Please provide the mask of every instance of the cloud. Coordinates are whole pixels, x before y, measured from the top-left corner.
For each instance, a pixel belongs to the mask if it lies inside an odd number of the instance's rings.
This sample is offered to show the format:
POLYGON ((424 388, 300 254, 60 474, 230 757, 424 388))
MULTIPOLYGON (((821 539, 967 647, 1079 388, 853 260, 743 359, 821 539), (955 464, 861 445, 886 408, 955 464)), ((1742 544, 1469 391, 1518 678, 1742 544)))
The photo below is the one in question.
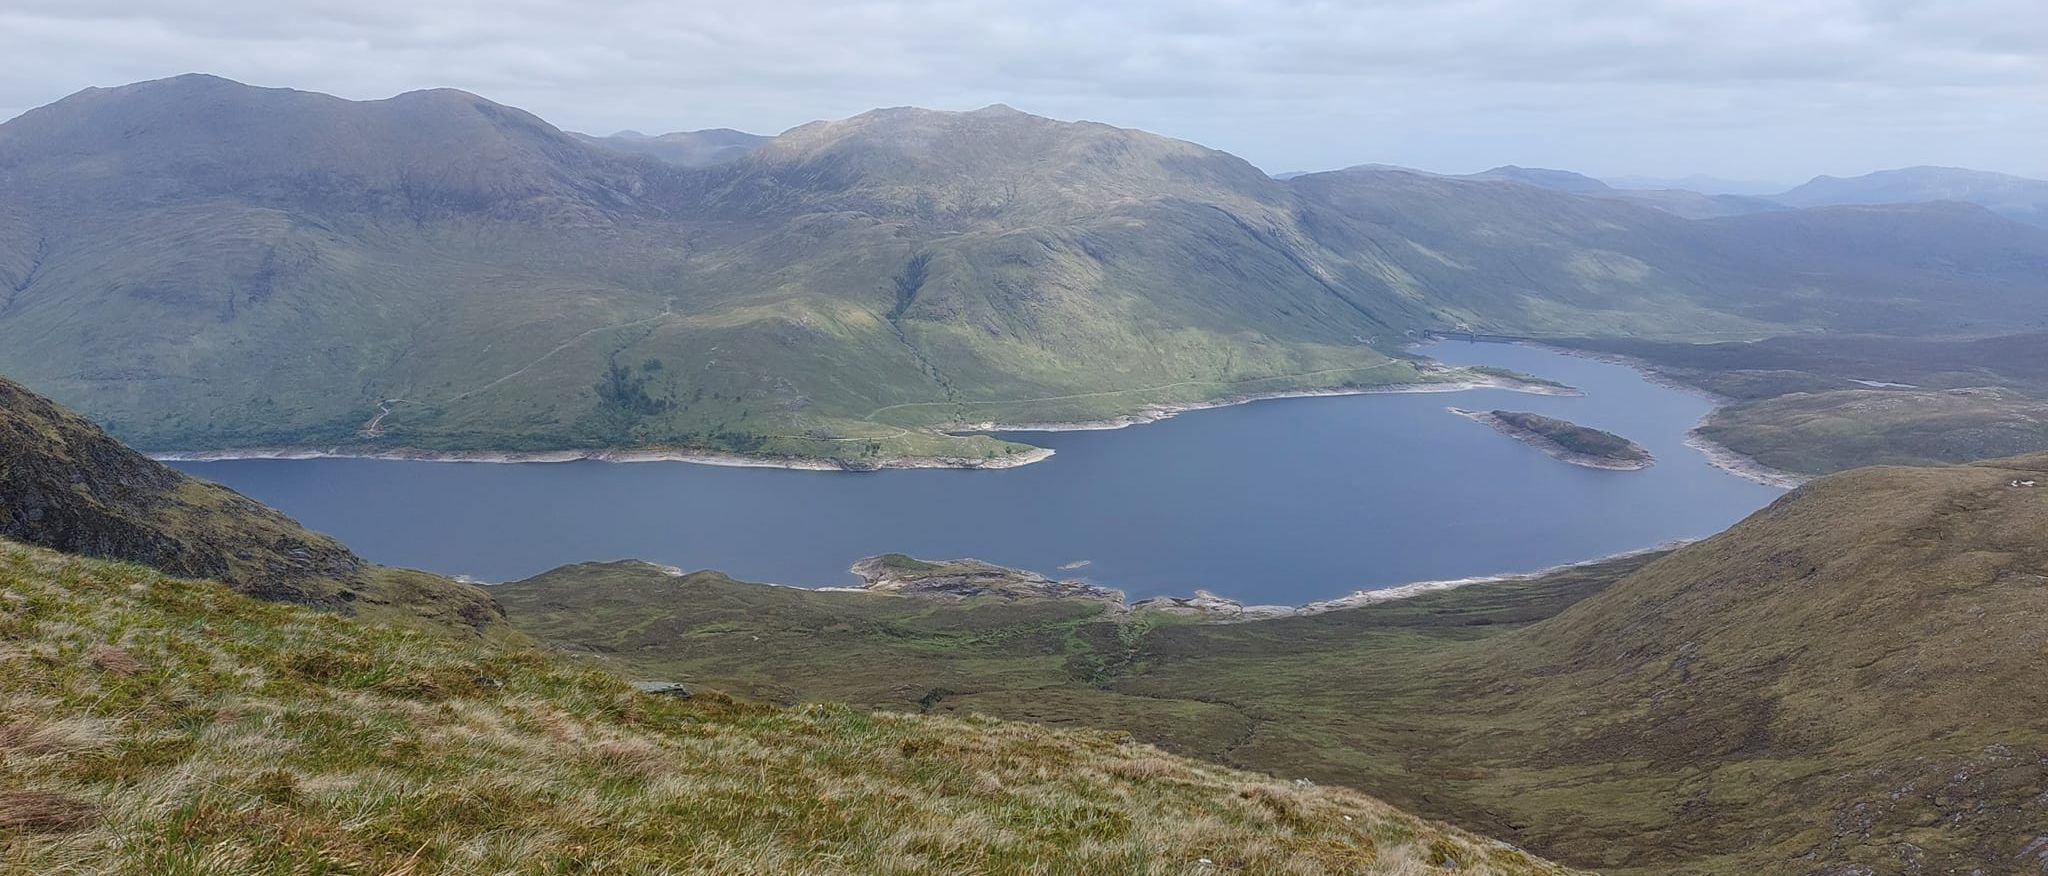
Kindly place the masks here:
POLYGON ((1145 127, 1227 148, 1273 169, 1384 161, 1458 170, 1504 162, 1561 164, 1593 171, 1798 176, 1919 162, 1975 164, 2024 172, 2048 172, 2035 147, 2048 127, 2048 27, 2037 0, 1634 0, 1448 0, 1444 2, 1179 0, 1146 3, 1010 0, 764 0, 705 2, 482 0, 214 0, 13 0, 0 14, 0 54, 13 61, 0 89, 0 113, 11 115, 80 88, 195 71, 369 99, 420 87, 456 86, 529 109, 566 127, 599 131, 727 126, 769 131, 887 104, 964 108, 999 101, 1043 113, 1145 127))

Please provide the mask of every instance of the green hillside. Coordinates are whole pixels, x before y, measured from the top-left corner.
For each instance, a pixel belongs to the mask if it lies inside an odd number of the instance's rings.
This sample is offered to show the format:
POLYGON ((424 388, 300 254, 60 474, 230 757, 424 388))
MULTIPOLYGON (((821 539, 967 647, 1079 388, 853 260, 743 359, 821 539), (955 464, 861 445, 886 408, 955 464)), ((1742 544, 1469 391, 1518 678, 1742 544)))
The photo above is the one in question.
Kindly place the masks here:
POLYGON ((189 76, 79 93, 0 126, 0 369, 153 451, 339 445, 356 450, 511 451, 618 448, 821 458, 856 467, 904 461, 1008 465, 1027 447, 942 431, 965 423, 1093 420, 1262 393, 1455 379, 1396 354, 1410 332, 1466 325, 1509 334, 1748 338, 1835 324, 1893 333, 1956 331, 2048 316, 2048 232, 1954 207, 1805 211, 1694 222, 1641 206, 1518 185, 1358 170, 1276 181, 1231 155, 1140 131, 1046 119, 998 106, 961 114, 897 108, 799 127, 715 167, 685 167, 587 142, 516 109, 447 89, 364 102, 189 76))
POLYGON ((2048 754, 2048 660, 2035 621, 2047 608, 2048 456, 1952 467, 1860 469, 1813 482, 1720 535, 1672 552, 1305 617, 1218 624, 1145 609, 1108 614, 1097 601, 932 600, 761 587, 706 573, 677 577, 636 563, 570 567, 494 590, 516 627, 599 660, 775 701, 844 700, 902 710, 988 714, 1055 724, 1127 729, 1148 742, 1225 763, 1360 788, 1408 808, 1510 839, 1556 860, 1613 873, 2013 872, 2027 869, 2032 839, 2048 833, 2048 804, 2038 795, 2048 754))
POLYGON ((785 710, 705 696, 683 699, 638 693, 623 680, 528 650, 495 649, 248 599, 217 585, 0 542, 0 756, 0 868, 9 872, 194 874, 571 872, 764 873, 1416 873, 1447 868, 1494 875, 1564 872, 1521 852, 1410 816, 1356 793, 1200 765, 1106 733, 1063 732, 998 721, 870 714, 838 705, 785 710))

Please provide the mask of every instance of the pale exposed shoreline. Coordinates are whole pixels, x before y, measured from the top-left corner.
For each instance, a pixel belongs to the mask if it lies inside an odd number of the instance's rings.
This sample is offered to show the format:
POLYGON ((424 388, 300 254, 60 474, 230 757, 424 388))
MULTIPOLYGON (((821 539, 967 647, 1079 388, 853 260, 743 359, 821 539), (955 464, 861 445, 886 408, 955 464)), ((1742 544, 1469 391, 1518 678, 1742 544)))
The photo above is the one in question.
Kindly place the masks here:
POLYGON ((871 461, 844 461, 819 457, 768 457, 706 451, 595 449, 527 452, 499 451, 433 451, 406 449, 372 450, 342 447, 326 448, 281 447, 194 451, 155 452, 147 455, 162 462, 205 462, 242 460, 367 459, 403 461, 503 464, 557 463, 587 460, 616 463, 676 462, 719 466, 824 471, 867 471, 885 469, 947 468, 966 469, 1006 469, 1041 461, 1053 455, 1052 449, 1038 448, 1002 457, 984 458, 936 457, 893 458, 871 461))
POLYGON ((1622 366, 1636 372, 1650 383, 1705 400, 1715 406, 1688 430, 1686 445, 1699 452, 1713 466, 1743 479, 1781 489, 1794 489, 1809 481, 1810 477, 1774 468, 1704 437, 1698 430, 1721 407, 1729 403, 1730 399, 1705 389, 1680 382, 1657 372, 1650 362, 1625 355, 1560 347, 1531 340, 1483 342, 1530 346, 1565 355, 1622 366))
POLYGON ((1285 390, 1236 396, 1210 401, 1150 405, 1135 413, 1107 419, 1090 421, 1006 423, 987 421, 955 426, 949 431, 966 432, 1052 432, 1113 430, 1158 422, 1188 412, 1228 407, 1275 399, 1421 393, 1449 393, 1485 389, 1499 389, 1537 395, 1574 396, 1583 394, 1576 389, 1524 382, 1505 378, 1482 377, 1453 381, 1393 384, 1365 387, 1285 390))
MULTIPOLYGON (((850 472, 914 469, 1009 469, 1040 462, 1055 455, 1050 448, 1035 448, 1016 454, 996 458, 900 457, 872 460, 840 460, 824 457, 776 457, 693 450, 576 449, 552 451, 436 451, 402 448, 383 450, 337 446, 329 447, 278 447, 150 452, 150 458, 165 462, 203 462, 248 460, 360 459, 491 464, 559 463, 585 460, 618 463, 670 462, 731 467, 850 472)), ((1321 389, 1280 390, 1202 402, 1150 405, 1140 412, 1106 420, 1007 424, 990 421, 951 427, 956 432, 1046 432, 1112 430, 1162 421, 1186 412, 1221 408, 1274 399, 1417 393, 1450 393, 1484 389, 1499 389, 1538 395, 1571 396, 1582 394, 1579 390, 1491 377, 1464 380, 1321 389)), ((1711 464, 1738 477, 1782 489, 1796 488, 1808 478, 1770 467, 1698 435, 1696 423, 1686 442, 1711 464)), ((1655 384, 1722 404, 1727 400, 1702 389, 1673 381, 1654 372, 1646 363, 1623 356, 1563 348, 1532 341, 1487 342, 1531 345, 1557 353, 1608 362, 1630 368, 1655 384)))
MULTIPOLYGON (((1030 594, 1046 599, 1085 599, 1103 603, 1111 614, 1131 614, 1152 611, 1191 616, 1210 623, 1233 623, 1315 615, 1408 599, 1437 592, 1484 584, 1532 581, 1559 572, 1672 550, 1693 543, 1698 539, 1677 539, 1648 547, 1623 551, 1590 559, 1559 564, 1534 571, 1413 582, 1382 588, 1359 590, 1343 596, 1298 605, 1250 604, 1199 589, 1189 596, 1156 596, 1126 602, 1119 591, 1073 579, 1056 581, 1034 573, 966 559, 945 561, 942 565, 970 565, 1012 574, 1033 584, 1046 592, 1030 594)), ((948 592, 943 588, 923 590, 876 587, 872 579, 865 585, 803 588, 817 591, 863 593, 879 597, 914 599, 954 599, 973 594, 948 592)), ((867 558, 855 564, 856 570, 874 558, 867 558)))
MULTIPOLYGON (((736 467, 769 468, 811 471, 867 471, 897 469, 1009 469, 1042 461, 1055 455, 1053 449, 1037 448, 1001 457, 895 457, 872 460, 841 460, 825 457, 779 457, 692 450, 576 449, 552 451, 437 451, 403 448, 377 449, 334 447, 278 447, 152 452, 147 455, 161 462, 205 462, 247 460, 365 459, 407 461, 508 464, 573 462, 585 460, 618 463, 671 462, 736 467)), ((1205 402, 1149 406, 1135 414, 1109 420, 1015 425, 988 423, 959 425, 946 432, 1038 431, 1042 432, 1117 429, 1164 420, 1185 412, 1233 406, 1271 399, 1405 393, 1459 392, 1477 389, 1500 389, 1545 395, 1577 395, 1577 390, 1491 377, 1466 380, 1347 388, 1288 390, 1253 394, 1205 402)))
POLYGON ((1699 432, 1699 428, 1705 421, 1705 417, 1688 432, 1686 445, 1700 453, 1713 465, 1738 477, 1769 486, 1790 490, 1801 486, 1811 478, 1771 467, 1705 437, 1699 432))

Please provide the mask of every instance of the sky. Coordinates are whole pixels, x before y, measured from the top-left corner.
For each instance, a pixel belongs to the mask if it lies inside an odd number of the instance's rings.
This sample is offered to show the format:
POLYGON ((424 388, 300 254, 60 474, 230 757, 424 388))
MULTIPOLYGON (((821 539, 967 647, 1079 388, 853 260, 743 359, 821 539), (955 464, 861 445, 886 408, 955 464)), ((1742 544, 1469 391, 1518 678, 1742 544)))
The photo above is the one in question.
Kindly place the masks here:
POLYGON ((539 0, 0 0, 0 119, 80 90, 195 71, 367 100, 426 87, 456 87, 529 110, 565 128, 598 133, 728 127, 767 133, 885 105, 967 109, 998 102, 1044 115, 1142 128, 1228 150, 1274 173, 1377 162, 1459 173, 1510 163, 1611 175, 1709 175, 1787 183, 1914 164, 1940 164, 2048 176, 2048 0, 1447 0, 1440 2, 1273 0, 1056 0, 744 0, 641 2, 539 0))

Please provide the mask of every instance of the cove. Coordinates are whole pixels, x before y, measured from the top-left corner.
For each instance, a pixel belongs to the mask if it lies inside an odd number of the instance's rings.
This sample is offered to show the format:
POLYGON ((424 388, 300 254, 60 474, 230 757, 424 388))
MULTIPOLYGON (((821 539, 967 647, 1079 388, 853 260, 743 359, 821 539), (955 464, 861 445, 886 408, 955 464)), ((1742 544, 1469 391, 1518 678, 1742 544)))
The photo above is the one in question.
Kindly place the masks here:
POLYGON ((1782 493, 1722 471, 1685 443, 1688 429, 1712 407, 1704 398, 1650 382, 1629 367, 1521 345, 1440 341, 1419 351, 1446 362, 1511 368, 1570 384, 1584 396, 1543 396, 1499 390, 1278 399, 1200 411, 1120 430, 1022 433, 1012 437, 1057 451, 1045 462, 1003 471, 905 470, 859 473, 723 467, 678 463, 461 463, 352 459, 258 460, 176 463, 184 471, 226 484, 341 539, 369 560, 489 581, 514 580, 574 561, 636 558, 689 569, 713 568, 747 580, 811 586, 853 584, 846 567, 859 557, 891 551, 931 558, 969 557, 1122 588, 1133 598, 1205 589, 1250 603, 1295 604, 1405 583, 1534 570, 1717 532, 1782 493), (1639 472, 1600 471, 1567 464, 1447 410, 1447 406, 1534 411, 1617 433, 1649 448, 1658 462, 1639 472))

